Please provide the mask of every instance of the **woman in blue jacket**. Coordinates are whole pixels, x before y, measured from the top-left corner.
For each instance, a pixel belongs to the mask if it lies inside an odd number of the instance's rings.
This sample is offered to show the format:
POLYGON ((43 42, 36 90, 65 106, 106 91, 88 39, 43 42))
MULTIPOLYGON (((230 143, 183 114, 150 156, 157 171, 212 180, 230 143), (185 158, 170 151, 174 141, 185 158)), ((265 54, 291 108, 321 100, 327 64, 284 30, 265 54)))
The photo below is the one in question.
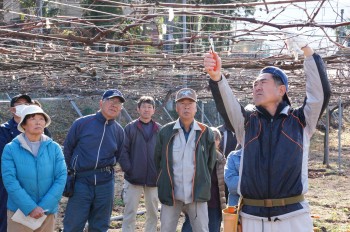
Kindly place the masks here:
POLYGON ((17 210, 23 211, 23 215, 38 219, 45 215, 47 216, 42 225, 34 231, 54 231, 55 221, 54 215, 57 211, 59 202, 63 191, 66 179, 67 171, 62 151, 59 145, 50 138, 43 134, 44 128, 48 126, 51 121, 49 116, 39 107, 35 105, 30 105, 23 110, 21 119, 17 129, 23 133, 14 138, 12 142, 6 145, 3 152, 1 163, 2 167, 2 174, 4 185, 8 193, 7 211, 8 221, 7 219, 8 227, 7 231, 11 232, 20 231, 33 231, 33 230, 19 223, 10 220, 17 210))
POLYGON ((239 177, 239 171, 241 155, 241 149, 239 150, 233 151, 232 150, 228 156, 226 164, 224 170, 224 179, 229 191, 228 200, 228 205, 230 206, 234 206, 238 204, 239 196, 237 192, 239 177))

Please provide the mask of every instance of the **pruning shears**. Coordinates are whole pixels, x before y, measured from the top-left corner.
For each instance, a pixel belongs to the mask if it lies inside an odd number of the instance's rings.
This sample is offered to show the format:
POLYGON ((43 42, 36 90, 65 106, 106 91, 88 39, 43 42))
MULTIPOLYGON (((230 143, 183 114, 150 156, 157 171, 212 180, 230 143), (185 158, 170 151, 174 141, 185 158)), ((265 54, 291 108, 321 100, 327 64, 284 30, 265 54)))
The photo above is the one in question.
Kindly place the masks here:
MULTIPOLYGON (((217 57, 217 53, 216 55, 214 47, 214 43, 211 33, 208 37, 209 42, 210 46, 210 53, 212 53, 214 57, 215 61, 217 57)), ((213 69, 215 72, 216 70, 216 64, 213 69)))
POLYGON ((208 38, 210 45, 210 52, 214 53, 215 52, 213 39, 211 34, 210 36, 209 34, 208 38))

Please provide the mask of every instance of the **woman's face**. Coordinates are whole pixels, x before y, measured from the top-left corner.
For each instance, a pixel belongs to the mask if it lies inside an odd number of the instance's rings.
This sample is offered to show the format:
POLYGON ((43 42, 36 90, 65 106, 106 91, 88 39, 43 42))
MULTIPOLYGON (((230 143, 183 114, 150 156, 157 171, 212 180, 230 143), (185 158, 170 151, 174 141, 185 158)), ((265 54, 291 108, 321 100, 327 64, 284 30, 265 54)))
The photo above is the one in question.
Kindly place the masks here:
POLYGON ((43 133, 46 123, 46 122, 45 118, 43 114, 32 114, 34 115, 30 115, 22 124, 23 129, 25 130, 25 134, 32 135, 40 135, 43 133))

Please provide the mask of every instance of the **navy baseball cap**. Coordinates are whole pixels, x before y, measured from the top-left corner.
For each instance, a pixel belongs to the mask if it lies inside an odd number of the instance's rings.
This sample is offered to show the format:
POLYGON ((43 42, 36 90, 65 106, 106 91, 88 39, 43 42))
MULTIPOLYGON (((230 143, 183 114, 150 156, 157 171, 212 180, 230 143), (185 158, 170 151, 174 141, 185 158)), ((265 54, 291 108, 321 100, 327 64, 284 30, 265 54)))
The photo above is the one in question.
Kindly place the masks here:
POLYGON ((105 91, 102 97, 102 100, 109 99, 113 97, 118 97, 121 101, 123 103, 125 102, 125 98, 124 98, 122 93, 119 90, 115 89, 108 89, 110 90, 105 91))
POLYGON ((284 71, 277 67, 271 66, 270 66, 263 68, 260 72, 260 74, 267 73, 269 73, 280 78, 282 82, 286 87, 286 92, 284 96, 283 95, 283 100, 284 100, 290 105, 291 105, 290 101, 287 95, 288 89, 288 77, 285 73, 284 71))
POLYGON ((33 102, 32 101, 30 97, 28 95, 24 94, 19 94, 11 98, 10 105, 12 108, 17 101, 18 100, 22 98, 23 99, 24 99, 29 103, 33 102))

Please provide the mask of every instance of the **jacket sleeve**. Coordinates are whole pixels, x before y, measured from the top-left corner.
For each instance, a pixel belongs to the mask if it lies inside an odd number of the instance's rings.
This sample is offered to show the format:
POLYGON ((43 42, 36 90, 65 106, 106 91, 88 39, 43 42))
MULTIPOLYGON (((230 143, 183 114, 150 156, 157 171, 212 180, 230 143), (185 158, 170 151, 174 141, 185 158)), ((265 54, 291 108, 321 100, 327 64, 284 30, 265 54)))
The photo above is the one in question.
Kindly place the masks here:
POLYGON ((315 131, 317 122, 328 105, 331 93, 330 86, 327 75, 325 65, 322 59, 319 55, 314 53, 312 56, 305 58, 304 63, 304 69, 306 77, 306 97, 303 108, 306 122, 306 130, 310 138, 315 131))
POLYGON ((236 195, 234 194, 238 194, 237 192, 239 177, 239 170, 235 167, 237 166, 239 166, 240 158, 240 157, 231 152, 228 157, 227 160, 224 170, 224 176, 225 182, 228 188, 229 192, 230 193, 236 195))
POLYGON ((217 158, 217 153, 215 145, 214 135, 211 129, 208 128, 209 132, 208 144, 209 148, 208 146, 209 155, 208 164, 209 173, 211 174, 213 171, 217 158))
POLYGON ((65 186, 67 175, 67 170, 63 154, 61 149, 58 144, 54 143, 55 145, 55 159, 54 178, 53 183, 49 190, 48 191, 38 204, 41 208, 50 210, 48 211, 52 213, 53 213, 53 211, 57 206, 60 200, 65 186))
POLYGON ((2 172, 3 182, 6 189, 8 193, 16 203, 21 210, 27 216, 33 209, 37 207, 37 204, 32 199, 28 193, 22 187, 17 178, 16 167, 13 158, 13 153, 8 145, 6 145, 2 155, 1 164, 2 168, 2 172))
POLYGON ((155 148, 154 158, 155 164, 155 166, 158 174, 160 172, 161 166, 162 149, 163 143, 161 133, 162 135, 162 131, 161 129, 159 133, 158 132, 155 148))
MULTIPOLYGON (((8 138, 6 129, 4 127, 0 127, 0 161, 1 159, 4 148, 8 142, 8 138)), ((1 175, 1 166, 0 168, 0 177, 1 175)))
POLYGON ((212 80, 209 81, 209 85, 216 105, 218 111, 223 118, 228 129, 232 131, 235 131, 237 140, 239 144, 243 144, 244 134, 244 128, 245 116, 246 114, 244 109, 239 103, 237 99, 234 95, 225 77, 223 75, 220 81, 216 82, 212 80))
POLYGON ((124 128, 125 136, 123 147, 119 158, 119 163, 123 171, 126 173, 131 169, 130 150, 132 139, 130 138, 131 134, 130 135, 131 125, 129 124, 124 128))
POLYGON ((74 167, 71 167, 71 159, 72 157, 79 138, 77 132, 76 134, 79 120, 76 120, 72 125, 70 129, 69 130, 64 142, 64 147, 63 151, 66 164, 68 169, 72 169, 74 167))
POLYGON ((2 127, 0 127, 0 157, 2 153, 4 149, 4 148, 8 142, 7 140, 8 140, 7 136, 6 135, 6 129, 2 127))
POLYGON ((116 161, 119 162, 120 156, 121 156, 125 141, 125 132, 123 128, 118 124, 119 125, 118 130, 119 134, 118 132, 117 144, 118 148, 119 148, 121 149, 117 149, 116 154, 115 152, 116 161))

